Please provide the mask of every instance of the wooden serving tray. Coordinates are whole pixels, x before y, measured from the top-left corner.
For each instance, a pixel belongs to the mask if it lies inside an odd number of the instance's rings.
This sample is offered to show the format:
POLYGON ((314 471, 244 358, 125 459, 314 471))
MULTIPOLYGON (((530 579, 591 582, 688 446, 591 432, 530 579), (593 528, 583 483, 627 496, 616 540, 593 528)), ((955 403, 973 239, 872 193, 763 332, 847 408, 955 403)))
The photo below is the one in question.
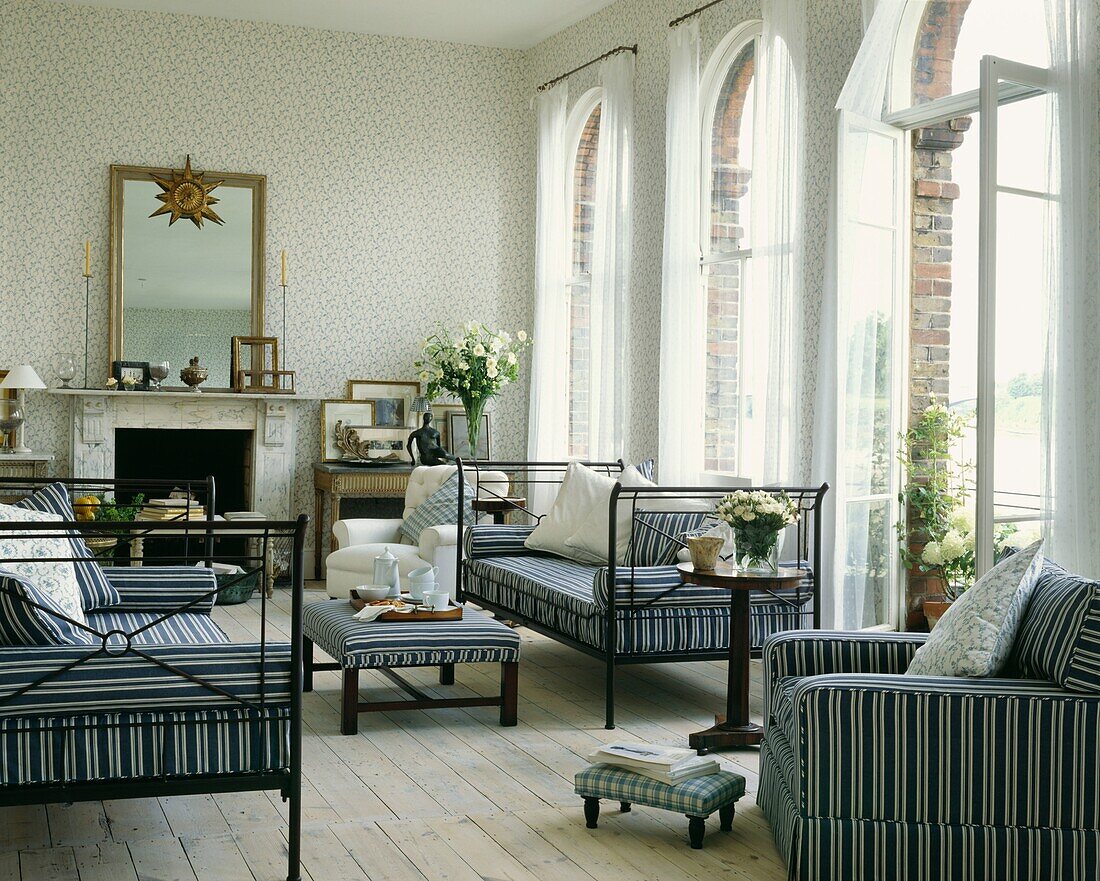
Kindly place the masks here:
MULTIPOLYGON (((423 609, 415 609, 411 612, 388 611, 378 616, 374 621, 393 621, 397 622, 408 621, 427 622, 460 620, 463 616, 463 607, 452 604, 447 610, 440 612, 423 609)), ((360 612, 368 603, 358 596, 357 592, 353 589, 350 595, 350 603, 353 609, 360 612)))

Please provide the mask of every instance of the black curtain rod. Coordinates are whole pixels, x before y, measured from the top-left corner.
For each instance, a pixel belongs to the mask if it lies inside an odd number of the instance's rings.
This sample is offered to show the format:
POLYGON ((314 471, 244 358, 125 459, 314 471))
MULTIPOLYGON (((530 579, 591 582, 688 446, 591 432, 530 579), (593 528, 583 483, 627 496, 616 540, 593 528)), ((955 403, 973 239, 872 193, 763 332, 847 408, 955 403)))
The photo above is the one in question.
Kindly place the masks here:
POLYGON ((673 28, 698 15, 710 8, 725 0, 711 0, 711 1, 674 19, 669 22, 669 27, 673 28))
POLYGON ((537 87, 537 91, 542 92, 552 87, 576 73, 612 56, 624 52, 630 52, 636 55, 638 50, 638 44, 630 46, 622 45, 610 50, 595 58, 563 74, 544 83, 537 87))

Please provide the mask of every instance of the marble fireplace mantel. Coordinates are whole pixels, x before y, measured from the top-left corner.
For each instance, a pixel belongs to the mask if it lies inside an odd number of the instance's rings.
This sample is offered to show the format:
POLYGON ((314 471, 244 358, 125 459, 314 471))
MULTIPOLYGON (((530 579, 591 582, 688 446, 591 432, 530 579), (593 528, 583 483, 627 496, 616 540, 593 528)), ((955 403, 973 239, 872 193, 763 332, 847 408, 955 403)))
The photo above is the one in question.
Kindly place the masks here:
POLYGON ((272 518, 289 520, 292 515, 292 491, 295 469, 297 396, 252 394, 228 392, 148 392, 87 389, 52 389, 49 393, 69 398, 71 474, 79 478, 112 478, 115 472, 115 431, 120 428, 173 429, 219 429, 246 430, 252 432, 250 506, 272 518))

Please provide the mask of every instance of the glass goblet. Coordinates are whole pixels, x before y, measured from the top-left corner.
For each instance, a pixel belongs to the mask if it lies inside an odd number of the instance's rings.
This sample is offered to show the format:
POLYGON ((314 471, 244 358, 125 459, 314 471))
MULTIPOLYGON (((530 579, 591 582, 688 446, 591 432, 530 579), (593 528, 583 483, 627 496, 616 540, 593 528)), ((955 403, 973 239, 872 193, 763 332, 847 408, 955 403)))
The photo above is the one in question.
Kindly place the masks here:
POLYGON ((168 361, 161 361, 159 362, 151 362, 149 366, 149 374, 157 391, 161 390, 161 382, 169 376, 170 365, 168 361))
POLYGON ((76 374, 76 356, 71 353, 60 353, 57 357, 55 372, 57 376, 62 382, 61 388, 73 388, 70 384, 76 374))

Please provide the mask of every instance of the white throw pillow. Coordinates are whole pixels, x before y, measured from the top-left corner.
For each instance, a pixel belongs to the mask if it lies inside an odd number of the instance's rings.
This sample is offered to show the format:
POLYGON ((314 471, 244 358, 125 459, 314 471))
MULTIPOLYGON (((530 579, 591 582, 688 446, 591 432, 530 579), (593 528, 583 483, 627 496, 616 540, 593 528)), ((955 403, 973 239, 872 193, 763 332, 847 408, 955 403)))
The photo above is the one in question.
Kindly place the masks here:
POLYGON ((1004 560, 992 568, 954 602, 932 630, 927 641, 915 654, 907 670, 906 675, 968 677, 995 677, 1007 660, 1023 613, 1042 566, 1041 541, 1004 560))
MULTIPOLYGON (((587 516, 577 529, 565 542, 565 546, 577 554, 606 563, 608 559, 608 539, 610 498, 614 480, 600 503, 594 505, 587 516)), ((629 498, 617 504, 616 531, 616 562, 625 565, 631 536, 632 516, 634 499, 629 498)), ((633 464, 623 470, 618 480, 624 487, 651 487, 657 485, 642 475, 633 464)), ((638 497, 638 509, 643 510, 646 506, 645 495, 638 497)))
POLYGON ((597 555, 567 546, 567 541, 585 521, 594 507, 600 503, 606 508, 615 480, 608 476, 600 474, 578 462, 570 462, 553 505, 525 541, 525 546, 529 549, 551 553, 586 563, 606 562, 606 554, 602 560, 597 555))
MULTIPOLYGON (((74 557, 73 547, 68 537, 46 538, 26 530, 0 531, 0 568, 25 578, 43 593, 48 594, 68 617, 82 624, 86 624, 79 587, 73 562, 56 559, 74 557), (35 562, 10 562, 15 558, 41 558, 35 562), (34 538, 17 538, 30 535, 34 538)), ((0 522, 62 522, 61 516, 0 504, 0 522)))

